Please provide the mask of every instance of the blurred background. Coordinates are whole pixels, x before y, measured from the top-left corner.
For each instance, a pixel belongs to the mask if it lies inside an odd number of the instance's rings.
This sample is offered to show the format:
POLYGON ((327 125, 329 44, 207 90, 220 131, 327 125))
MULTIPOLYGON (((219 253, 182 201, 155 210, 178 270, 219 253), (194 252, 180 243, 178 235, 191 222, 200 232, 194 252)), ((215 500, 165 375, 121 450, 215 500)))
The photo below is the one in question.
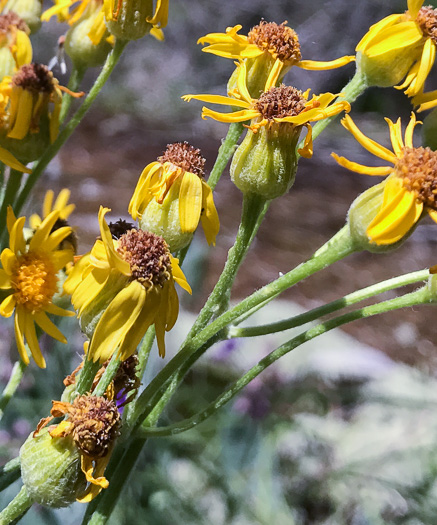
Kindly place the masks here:
MULTIPOLYGON (((436 520, 437 357, 433 307, 420 307, 357 322, 307 344, 261 375, 239 398, 201 426, 176 437, 150 439, 110 524, 250 524, 357 525, 378 524, 433 525, 436 520)), ((130 44, 117 69, 90 112, 41 179, 27 211, 39 211, 46 189, 70 188, 77 207, 71 221, 78 231, 81 253, 89 250, 98 232, 97 213, 100 204, 112 208, 111 218, 127 218, 127 207, 141 170, 163 152, 167 143, 186 140, 201 149, 210 170, 228 126, 200 118, 201 102, 184 103, 180 97, 188 93, 225 93, 227 81, 234 68, 232 61, 201 52, 197 39, 209 32, 224 31, 227 26, 243 24, 243 35, 261 20, 287 22, 299 35, 303 59, 330 60, 352 53, 369 26, 383 17, 407 9, 405 0, 328 1, 172 0, 165 43, 148 38, 130 44)), ((315 142, 313 159, 301 159, 295 185, 288 194, 273 203, 236 282, 233 299, 240 299, 307 258, 343 225, 351 200, 376 181, 340 168, 329 155, 333 151, 359 163, 374 165, 375 161, 336 120, 315 142)), ((400 250, 384 255, 364 253, 354 255, 293 288, 251 321, 261 323, 299 313, 379 281, 436 264, 436 225, 426 218, 400 250)), ((63 377, 78 365, 83 341, 74 322, 66 320, 61 328, 70 335, 68 349, 45 338, 43 346, 49 369, 41 372, 32 366, 3 419, 0 434, 0 451, 5 461, 14 456, 32 428, 51 410, 47 399, 59 399, 63 383, 46 379, 63 377)), ((193 298, 182 297, 184 309, 167 345, 174 353, 217 279, 237 231, 242 197, 225 172, 215 192, 221 227, 216 247, 209 250, 201 232, 197 234, 184 268, 194 291, 193 298)), ((266 338, 224 343, 214 348, 189 376, 160 424, 167 424, 189 416, 216 397, 224 387, 266 353, 293 336, 291 332, 266 338)), ((408 120, 412 107, 401 91, 371 88, 354 103, 351 115, 364 132, 382 144, 389 145, 388 128, 383 117, 408 120)), ((284 81, 302 90, 339 92, 354 74, 353 64, 335 71, 311 72, 293 68, 284 81)), ((67 511, 49 511, 40 507, 32 508, 22 523, 79 524, 84 507, 77 504, 67 511)), ((46 64, 55 53, 57 39, 67 28, 52 20, 35 37, 36 60, 46 64)), ((5 384, 16 356, 11 326, 2 320, 0 380, 5 384)), ((89 70, 83 89, 90 88, 98 70, 89 70)), ((2 495, 2 506, 12 498, 16 485, 2 495)), ((155 354, 148 378, 162 365, 155 354)), ((436 75, 430 77, 428 90, 436 88, 436 75)), ((69 81, 56 72, 64 85, 69 81)), ((415 142, 420 145, 420 127, 415 142)))

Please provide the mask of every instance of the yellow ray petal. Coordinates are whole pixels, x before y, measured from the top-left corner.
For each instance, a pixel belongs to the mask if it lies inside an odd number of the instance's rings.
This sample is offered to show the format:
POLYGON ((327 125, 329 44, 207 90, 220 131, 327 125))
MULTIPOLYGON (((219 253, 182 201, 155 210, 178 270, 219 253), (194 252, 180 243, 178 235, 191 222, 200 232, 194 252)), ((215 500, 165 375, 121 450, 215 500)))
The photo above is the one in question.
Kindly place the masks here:
POLYGON ((46 217, 45 217, 39 228, 37 230, 32 237, 29 244, 29 250, 35 250, 39 249, 45 245, 56 222, 59 218, 59 211, 53 211, 46 217))
POLYGON ((24 322, 23 313, 21 309, 22 308, 18 308, 15 316, 14 317, 14 325, 15 335, 17 346, 18 351, 21 358, 25 365, 28 365, 30 361, 24 342, 24 322))
POLYGON ((406 147, 413 148, 413 138, 414 130, 416 125, 422 124, 422 122, 420 121, 416 121, 416 117, 414 112, 411 112, 410 122, 409 123, 405 131, 405 145, 406 147))
POLYGON ((202 208, 202 183, 199 177, 191 172, 186 172, 182 179, 179 196, 179 216, 182 233, 191 233, 195 231, 198 225, 202 208))
POLYGON ((178 263, 179 263, 178 259, 177 259, 172 256, 170 256, 171 258, 172 272, 175 282, 190 294, 192 294, 192 291, 190 286, 187 281, 185 276, 178 263))
POLYGON ((38 367, 42 368, 46 368, 46 363, 41 351, 36 333, 33 316, 27 314, 23 316, 24 318, 24 335, 32 355, 38 367))
POLYGON ((7 318, 11 317, 14 311, 16 305, 16 301, 13 293, 12 295, 9 295, 1 302, 0 307, 0 315, 6 318, 7 318))
POLYGON ((404 18, 404 14, 393 14, 383 19, 370 27, 368 31, 357 45, 356 47, 356 51, 365 51, 370 42, 380 33, 386 28, 396 23, 404 18))
POLYGON ((344 157, 340 157, 335 153, 331 153, 331 156, 342 166, 352 171, 363 174, 374 176, 382 176, 390 174, 393 170, 393 166, 371 167, 362 165, 355 162, 350 161, 344 157))
POLYGON ((181 97, 184 101, 188 102, 192 100, 199 100, 208 103, 212 103, 222 105, 231 105, 229 106, 248 108, 250 107, 250 103, 246 101, 220 95, 214 95, 203 94, 199 95, 184 95, 181 97))
POLYGON ((15 222, 11 230, 10 235, 10 248, 13 252, 17 254, 19 252, 24 253, 26 246, 26 242, 24 238, 23 232, 23 228, 25 223, 25 217, 19 217, 15 222))
POLYGON ((399 50, 408 47, 413 47, 422 41, 423 35, 414 21, 408 21, 406 22, 400 22, 385 29, 375 36, 371 43, 367 47, 365 51, 366 55, 370 58, 374 58, 394 49, 399 50))
POLYGON ((303 147, 298 149, 298 152, 302 157, 307 158, 311 158, 313 154, 312 126, 308 124, 304 124, 307 129, 307 134, 306 134, 303 147))
POLYGON ((6 290, 12 288, 12 284, 11 281, 10 276, 5 270, 1 269, 0 270, 0 290, 6 290))
POLYGON ((218 121, 231 123, 234 122, 244 122, 256 118, 260 116, 259 112, 255 110, 249 110, 238 111, 230 113, 222 113, 211 110, 206 107, 202 107, 202 118, 205 119, 208 117, 218 121))
POLYGON ((212 190, 207 183, 202 181, 202 212, 200 218, 207 242, 210 245, 215 245, 216 237, 219 231, 220 225, 218 214, 214 203, 212 190))
POLYGON ((303 60, 297 63, 296 66, 306 70, 312 70, 316 71, 329 70, 341 67, 351 62, 355 61, 355 55, 349 56, 344 56, 335 60, 325 62, 321 61, 303 60))
POLYGON ((67 339, 51 320, 47 316, 42 310, 41 312, 33 314, 34 319, 38 326, 51 337, 65 344, 67 343, 67 339))
POLYGON ((70 310, 66 310, 52 303, 49 303, 45 308, 46 312, 50 314, 57 315, 57 316, 70 317, 75 316, 74 312, 70 310))
POLYGON ((358 128, 348 114, 342 119, 341 123, 367 151, 382 159, 392 163, 396 162, 396 155, 386 148, 364 135, 358 128))
POLYGON ((408 11, 410 15, 413 20, 415 19, 424 2, 424 0, 407 0, 408 10, 408 11))
POLYGON ((417 71, 417 74, 406 91, 405 92, 406 95, 412 97, 416 95, 422 91, 424 85, 428 75, 435 61, 436 51, 436 47, 433 41, 429 37, 425 42, 422 53, 419 63, 419 67, 417 71))
POLYGON ((13 268, 17 260, 16 256, 14 252, 8 248, 5 248, 2 252, 0 258, 3 268, 6 273, 10 275, 12 274, 13 268))
POLYGON ((397 157, 401 156, 404 145, 402 137, 401 126, 401 120, 399 117, 395 124, 390 119, 386 118, 385 119, 389 127, 389 130, 391 142, 394 151, 397 157))

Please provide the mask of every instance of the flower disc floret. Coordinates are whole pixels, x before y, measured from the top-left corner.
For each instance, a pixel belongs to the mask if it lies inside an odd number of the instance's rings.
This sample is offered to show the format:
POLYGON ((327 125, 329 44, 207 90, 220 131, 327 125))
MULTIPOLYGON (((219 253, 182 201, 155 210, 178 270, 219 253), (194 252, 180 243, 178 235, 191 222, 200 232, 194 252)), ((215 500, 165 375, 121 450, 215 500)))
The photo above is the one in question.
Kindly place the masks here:
POLYGON ((201 155, 201 151, 185 141, 169 144, 168 144, 166 150, 162 156, 158 157, 158 161, 163 165, 168 162, 183 170, 194 174, 203 179, 206 159, 201 155))
POLYGON ((258 100, 254 103, 254 107, 260 114, 263 118, 272 121, 279 118, 284 118, 288 116, 295 116, 304 111, 307 101, 304 96, 303 92, 293 87, 282 84, 281 86, 271 88, 266 92, 262 93, 258 100))
POLYGON ((154 286, 158 286, 163 287, 165 283, 171 279, 171 265, 170 254, 167 243, 160 237, 152 233, 140 230, 133 229, 122 235, 117 246, 117 250, 125 261, 129 263, 132 274, 132 278, 138 281, 148 289, 154 286))
POLYGON ((273 22, 267 22, 263 20, 249 31, 247 38, 248 43, 256 45, 261 51, 268 51, 273 57, 278 59, 285 63, 298 63, 301 59, 300 45, 297 33, 291 28, 286 25, 286 21, 280 24, 273 22))
POLYGON ((422 7, 417 14, 416 21, 422 33, 425 38, 430 38, 434 44, 437 44, 437 9, 432 8, 430 5, 426 7, 422 7))
POLYGON ((45 308, 50 303, 53 296, 57 290, 57 271, 50 257, 42 252, 37 252, 26 253, 18 257, 12 270, 11 281, 14 290, 16 304, 23 306, 32 313, 38 312, 45 308))

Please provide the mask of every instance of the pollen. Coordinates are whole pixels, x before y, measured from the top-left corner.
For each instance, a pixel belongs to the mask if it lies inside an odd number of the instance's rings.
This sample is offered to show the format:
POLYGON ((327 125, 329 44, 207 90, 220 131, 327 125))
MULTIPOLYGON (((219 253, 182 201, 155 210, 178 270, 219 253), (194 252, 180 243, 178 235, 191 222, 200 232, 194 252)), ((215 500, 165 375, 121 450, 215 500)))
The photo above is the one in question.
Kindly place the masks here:
POLYGON ((120 420, 120 415, 114 402, 107 400, 103 397, 82 395, 76 398, 68 409, 69 416, 68 420, 73 426, 72 434, 76 446, 85 454, 93 458, 97 458, 104 457, 109 451, 113 443, 119 434, 120 420))
POLYGON ((17 303, 25 307, 33 313, 39 311, 49 304, 57 290, 57 280, 56 271, 52 261, 48 256, 42 253, 34 252, 30 252, 20 256, 13 271, 11 280, 15 291, 14 295, 17 303))
POLYGON ((162 237, 146 231, 133 229, 121 236, 118 245, 117 250, 120 254, 130 265, 133 279, 137 280, 148 289, 154 286, 158 286, 163 287, 166 281, 170 280, 172 273, 171 267, 170 252, 168 246, 162 237))
POLYGON ((22 66, 18 72, 13 76, 12 81, 13 85, 34 93, 44 93, 51 94, 54 89, 54 81, 52 72, 48 68, 47 66, 39 64, 28 64, 22 66))
POLYGON ((289 116, 295 116, 301 113, 305 108, 306 101, 301 91, 293 87, 282 84, 281 86, 272 88, 268 91, 262 93, 260 97, 255 104, 255 108, 265 119, 272 120, 275 118, 283 118, 289 116))
POLYGON ((185 141, 171 144, 168 144, 166 150, 161 157, 157 160, 162 164, 169 162, 182 169, 185 171, 198 175, 202 179, 204 175, 205 158, 202 157, 200 149, 195 148, 187 142, 185 141))
POLYGON ((421 8, 417 16, 416 21, 425 37, 429 37, 437 46, 437 10, 430 6, 426 6, 421 8))
POLYGON ((295 63, 301 60, 300 46, 297 34, 294 30, 287 26, 285 21, 279 25, 273 22, 267 22, 263 20, 260 23, 252 28, 248 35, 248 42, 255 45, 263 51, 268 51, 276 58, 285 63, 295 63))
POLYGON ((403 179, 404 187, 409 191, 413 191, 416 195, 418 200, 431 209, 437 210, 437 153, 429 148, 418 147, 420 148, 404 148, 403 155, 397 162, 395 166, 395 174, 403 179))

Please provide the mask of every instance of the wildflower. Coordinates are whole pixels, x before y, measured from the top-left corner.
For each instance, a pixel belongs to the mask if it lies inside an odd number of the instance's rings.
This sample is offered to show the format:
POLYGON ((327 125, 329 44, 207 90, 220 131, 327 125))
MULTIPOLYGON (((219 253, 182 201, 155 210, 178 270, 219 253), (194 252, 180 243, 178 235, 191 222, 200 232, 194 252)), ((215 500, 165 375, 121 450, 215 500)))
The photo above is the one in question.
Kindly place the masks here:
POLYGON ((309 89, 304 93, 292 87, 282 85, 274 88, 271 78, 266 84, 263 92, 258 99, 252 98, 247 90, 246 79, 246 66, 243 61, 238 67, 238 89, 231 93, 232 96, 208 95, 185 95, 181 97, 186 101, 193 99, 211 103, 242 108, 242 110, 229 113, 221 113, 202 107, 202 119, 209 117, 222 122, 245 122, 251 119, 251 123, 247 127, 255 134, 261 127, 276 128, 278 124, 291 124, 299 134, 303 125, 307 128, 307 134, 304 146, 299 152, 304 157, 312 157, 312 130, 309 123, 321 120, 337 114, 344 110, 349 111, 351 107, 347 101, 341 101, 330 104, 338 95, 327 93, 313 97, 308 101, 309 89))
POLYGON ((389 175, 383 186, 383 195, 382 202, 375 216, 368 226, 366 232, 370 240, 377 245, 389 245, 402 239, 417 222, 425 210, 436 223, 437 221, 437 153, 429 148, 413 146, 413 132, 417 122, 413 112, 410 121, 405 131, 403 140, 400 119, 394 124, 390 119, 384 119, 388 122, 393 152, 370 139, 361 132, 349 116, 345 117, 342 122, 343 126, 349 131, 364 148, 378 157, 393 164, 393 166, 370 167, 361 165, 350 161, 333 153, 333 156, 339 164, 355 172, 377 176, 389 175))
POLYGON ((12 12, 0 16, 0 78, 12 74, 23 65, 32 62, 32 46, 29 37, 30 30, 27 25, 19 16, 12 12))
POLYGON ((88 395, 83 395, 75 398, 72 403, 58 401, 54 401, 50 417, 42 419, 32 437, 37 437, 41 429, 56 417, 68 416, 54 428, 49 429, 50 436, 55 440, 68 437, 72 440, 80 455, 81 469, 89 485, 87 489, 76 498, 79 502, 86 503, 90 501, 99 494, 101 490, 108 487, 109 483, 104 476, 104 472, 109 461, 114 443, 119 434, 121 419, 116 404, 111 400, 96 396, 88 395))
POLYGON ((150 325, 155 325, 160 356, 165 356, 164 333, 172 328, 178 316, 178 299, 174 284, 175 280, 183 289, 192 292, 178 264, 178 260, 172 257, 165 242, 161 237, 142 230, 136 229, 121 221, 108 226, 104 218, 109 209, 101 207, 99 213, 99 220, 101 239, 97 240, 90 253, 79 260, 64 285, 64 289, 72 295, 72 302, 81 319, 83 331, 92 338, 87 356, 89 360, 104 362, 116 352, 120 359, 124 360, 134 353, 137 346, 150 325))
POLYGON ((173 252, 185 246, 191 239, 193 233, 196 229, 200 220, 202 224, 208 244, 214 244, 219 228, 219 219, 214 203, 212 191, 204 179, 204 168, 205 160, 201 155, 200 150, 195 148, 186 142, 167 145, 167 149, 162 156, 150 164, 143 170, 129 205, 129 212, 134 220, 140 219, 140 226, 164 237, 173 252))
POLYGON ((7 296, 0 305, 0 314, 4 317, 11 317, 15 310, 14 322, 17 347, 24 364, 29 364, 29 359, 25 346, 25 340, 38 367, 45 368, 45 361, 42 355, 35 329, 35 323, 50 336, 64 343, 68 341, 48 317, 46 313, 63 316, 70 316, 74 314, 55 305, 52 301, 53 297, 57 292, 58 279, 57 274, 72 259, 73 253, 70 249, 61 250, 57 249, 58 245, 71 234, 71 227, 63 227, 52 231, 54 225, 59 217, 59 212, 55 211, 51 213, 46 217, 27 244, 23 234, 23 229, 25 222, 25 217, 15 218, 11 208, 8 208, 7 227, 10 237, 9 248, 4 249, 0 256, 3 268, 0 272, 0 289, 6 292, 7 296))
POLYGON ((405 13, 391 15, 372 26, 356 47, 357 55, 357 67, 367 78, 368 84, 385 87, 395 85, 405 77, 404 81, 396 88, 403 89, 408 96, 413 97, 422 92, 425 81, 435 61, 437 38, 437 11, 430 7, 422 7, 424 0, 408 0, 408 8, 405 13))
POLYGON ((355 56, 345 56, 329 62, 321 62, 301 59, 301 51, 298 36, 294 30, 287 26, 287 21, 280 24, 263 20, 250 30, 247 36, 238 33, 243 28, 240 24, 226 29, 226 33, 210 33, 199 39, 197 43, 210 44, 202 50, 229 59, 246 60, 247 74, 247 83, 249 92, 257 95, 262 91, 266 81, 271 86, 275 86, 285 75, 288 70, 293 66, 311 70, 325 70, 337 68, 355 60, 355 56))

